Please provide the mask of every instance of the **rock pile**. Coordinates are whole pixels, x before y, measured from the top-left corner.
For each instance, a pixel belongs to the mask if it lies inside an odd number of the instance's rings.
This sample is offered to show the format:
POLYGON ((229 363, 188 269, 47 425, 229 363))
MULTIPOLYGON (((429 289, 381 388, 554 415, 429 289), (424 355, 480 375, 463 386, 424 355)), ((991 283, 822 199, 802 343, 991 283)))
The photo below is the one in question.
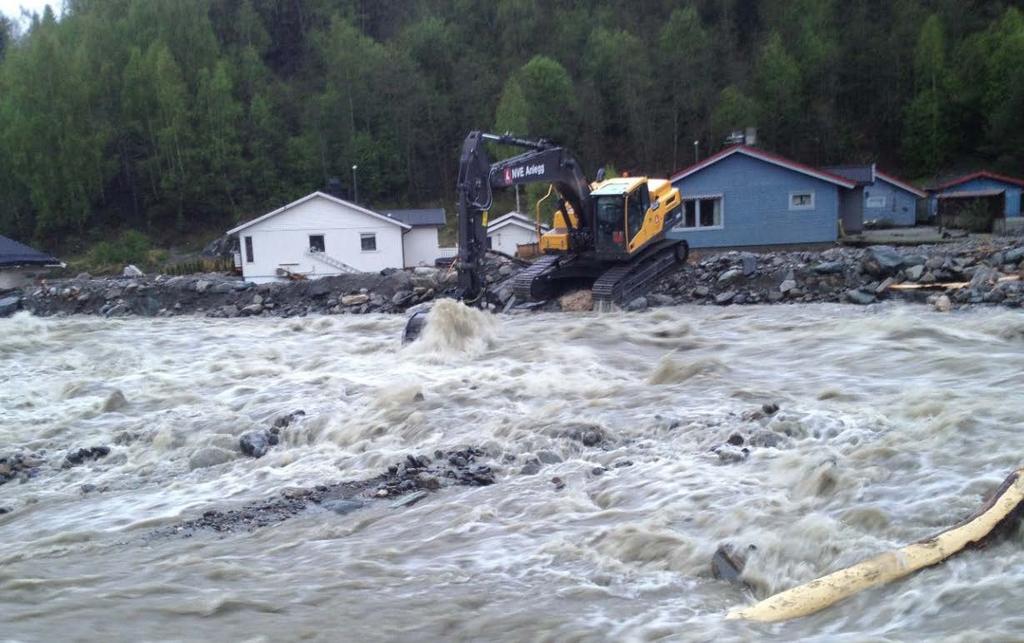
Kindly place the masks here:
POLYGON ((952 244, 898 249, 886 246, 873 246, 866 249, 832 248, 819 252, 777 252, 758 254, 737 251, 711 254, 699 259, 690 267, 667 276, 646 296, 646 305, 670 305, 684 303, 717 304, 844 302, 865 305, 891 297, 933 302, 937 308, 969 304, 997 304, 1017 308, 1024 303, 1024 244, 1006 240, 1002 242, 963 241, 952 244), (958 284, 945 290, 938 284, 958 284), (907 284, 921 287, 900 288, 907 284))
MULTIPOLYGON (((877 245, 866 249, 839 247, 818 251, 768 252, 758 254, 738 251, 705 253, 683 268, 661 279, 648 294, 625 303, 625 310, 638 311, 651 307, 690 303, 718 305, 780 303, 846 302, 863 305, 894 297, 931 303, 940 311, 977 303, 1019 308, 1024 302, 1024 244, 1018 239, 995 239, 984 241, 966 239, 947 244, 899 248, 877 245), (941 284, 960 284, 948 289, 941 284)), ((451 270, 422 267, 409 270, 387 270, 377 274, 351 274, 312 280, 257 285, 234 278, 212 275, 94 279, 84 274, 74 279, 53 281, 29 291, 5 294, 0 301, 0 317, 24 308, 38 315, 75 314, 162 316, 197 314, 212 317, 276 316, 281 317, 326 314, 401 313, 414 306, 454 292, 457 277, 451 270)), ((490 255, 486 264, 484 281, 491 286, 494 303, 502 308, 512 297, 512 278, 525 264, 500 255, 490 255)), ((588 307, 589 294, 575 293, 532 309, 577 311, 588 307)))
POLYGON ((289 488, 272 498, 248 504, 236 509, 206 511, 199 517, 156 532, 154 536, 180 535, 188 537, 200 530, 211 530, 218 532, 250 531, 286 520, 314 505, 342 516, 367 506, 376 500, 387 498, 399 498, 391 507, 397 508, 415 503, 431 492, 450 485, 479 486, 494 484, 495 480, 491 467, 478 461, 485 453, 476 447, 445 451, 435 451, 432 458, 426 455, 409 455, 402 461, 394 464, 381 474, 371 479, 324 484, 306 488, 289 488))

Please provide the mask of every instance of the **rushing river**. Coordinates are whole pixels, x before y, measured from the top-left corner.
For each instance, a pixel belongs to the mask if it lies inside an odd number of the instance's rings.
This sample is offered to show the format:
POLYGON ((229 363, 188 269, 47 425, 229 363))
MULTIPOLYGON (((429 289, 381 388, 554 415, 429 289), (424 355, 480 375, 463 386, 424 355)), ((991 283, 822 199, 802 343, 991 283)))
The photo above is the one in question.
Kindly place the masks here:
POLYGON ((0 578, 0 640, 94 640, 554 641, 944 638, 1003 640, 1024 637, 1024 536, 1013 537, 789 624, 763 625, 723 620, 726 610, 936 532, 974 511, 1005 476, 1024 462, 1024 314, 989 310, 942 315, 919 307, 677 307, 640 314, 544 314, 492 318, 450 309, 416 346, 399 346, 403 317, 350 316, 291 319, 39 319, 21 314, 0 322, 0 451, 46 451, 37 477, 0 486, 0 578), (384 499, 344 516, 316 507, 270 527, 235 534, 152 535, 189 518, 272 496, 289 487, 371 477, 406 455, 462 446, 481 447, 498 477, 487 487, 446 487, 408 508, 384 499), (307 412, 264 457, 193 468, 195 454, 214 445, 237 450, 238 435, 298 408, 307 412), (751 591, 711 578, 708 561, 722 542, 754 546, 746 572, 751 591), (751 447, 748 459, 727 463, 715 452, 734 432, 748 437, 760 430, 783 436, 776 447, 751 447), (64 470, 59 463, 67 449, 111 444, 109 456, 64 470), (599 426, 608 438, 602 447, 587 447, 567 434, 580 426, 599 426), (540 451, 563 460, 522 476, 521 465, 540 451), (782 407, 774 416, 750 419, 765 402, 782 407))

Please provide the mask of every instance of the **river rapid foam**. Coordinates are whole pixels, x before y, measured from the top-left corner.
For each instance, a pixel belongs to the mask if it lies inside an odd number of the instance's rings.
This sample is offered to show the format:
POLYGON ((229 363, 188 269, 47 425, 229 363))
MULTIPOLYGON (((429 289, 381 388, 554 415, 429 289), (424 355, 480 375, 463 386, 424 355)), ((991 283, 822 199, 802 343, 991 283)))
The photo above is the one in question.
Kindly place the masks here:
POLYGON ((793 623, 770 626, 723 620, 727 610, 940 530, 972 512, 1009 472, 1021 465, 1024 451, 1024 314, 1000 309, 944 315, 909 306, 673 307, 642 314, 542 314, 489 317, 443 301, 420 344, 401 347, 402 317, 382 315, 239 320, 35 318, 22 313, 0 322, 0 452, 35 453, 42 461, 34 478, 0 485, 0 598, 0 638, 19 640, 702 640, 1014 639, 1024 632, 1024 539, 1019 531, 1007 540, 793 623), (345 516, 314 507, 286 521, 249 532, 152 538, 154 532, 214 509, 236 507, 296 487, 373 477, 407 455, 468 446, 485 451, 497 481, 486 487, 444 487, 411 507, 375 500, 345 516), (744 575, 752 591, 711 578, 708 561, 720 543, 754 547, 744 575), (298 408, 306 412, 261 459, 239 454, 238 437, 298 408), (107 456, 62 469, 65 452, 95 445, 111 446, 107 456), (721 448, 735 434, 749 450, 729 459, 721 448), (756 411, 769 402, 781 408, 772 415, 756 411), (539 461, 539 473, 524 472, 525 464, 539 461))

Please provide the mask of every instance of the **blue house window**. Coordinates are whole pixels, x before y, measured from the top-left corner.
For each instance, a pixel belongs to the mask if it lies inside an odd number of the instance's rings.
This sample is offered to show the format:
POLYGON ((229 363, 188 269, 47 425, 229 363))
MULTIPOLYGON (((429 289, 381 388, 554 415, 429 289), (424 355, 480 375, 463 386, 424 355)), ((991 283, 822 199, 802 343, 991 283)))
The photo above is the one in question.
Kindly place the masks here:
POLYGON ((878 209, 886 207, 886 196, 871 196, 866 199, 866 208, 878 209))
POLYGON ((678 229, 719 229, 723 227, 723 195, 701 195, 699 196, 687 197, 683 198, 683 217, 678 229))
POLYGON ((814 191, 795 191, 789 193, 789 210, 810 210, 814 209, 815 194, 814 191))

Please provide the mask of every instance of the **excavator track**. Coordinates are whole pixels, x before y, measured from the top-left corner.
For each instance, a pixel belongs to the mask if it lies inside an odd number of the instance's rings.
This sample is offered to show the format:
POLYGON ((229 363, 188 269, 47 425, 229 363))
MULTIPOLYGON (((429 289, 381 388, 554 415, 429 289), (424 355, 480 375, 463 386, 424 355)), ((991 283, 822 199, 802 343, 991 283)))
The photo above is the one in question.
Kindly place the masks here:
POLYGON ((594 310, 610 310, 613 305, 625 303, 647 292, 656 280, 674 266, 685 261, 688 253, 688 247, 679 247, 686 242, 663 241, 640 260, 613 267, 602 274, 594 283, 592 291, 594 310))
POLYGON ((562 257, 558 255, 544 255, 536 260, 527 268, 516 275, 513 285, 513 293, 517 301, 522 302, 536 301, 549 298, 552 294, 546 277, 556 269, 562 257))

